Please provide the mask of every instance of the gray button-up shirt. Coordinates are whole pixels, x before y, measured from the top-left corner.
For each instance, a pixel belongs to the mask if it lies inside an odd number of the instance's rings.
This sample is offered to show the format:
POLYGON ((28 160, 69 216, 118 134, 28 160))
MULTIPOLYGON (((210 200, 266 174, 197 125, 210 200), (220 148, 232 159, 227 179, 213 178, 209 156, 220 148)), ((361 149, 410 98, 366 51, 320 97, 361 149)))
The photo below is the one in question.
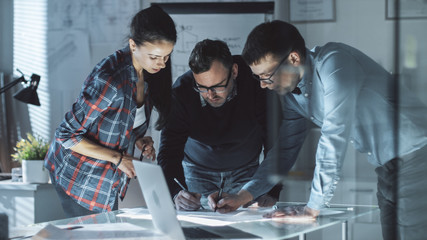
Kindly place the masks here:
POLYGON ((287 139, 281 142, 280 161, 286 161, 290 157, 295 157, 302 143, 301 138, 306 126, 303 119, 308 119, 321 128, 321 134, 316 153, 316 164, 310 198, 307 205, 311 208, 318 209, 327 206, 333 194, 340 176, 341 169, 348 143, 353 140, 356 150, 368 154, 368 161, 375 166, 380 166, 392 159, 412 152, 427 144, 427 108, 410 93, 403 85, 399 86, 399 97, 398 101, 394 92, 392 76, 382 67, 363 53, 349 46, 339 43, 329 43, 322 47, 316 47, 307 53, 306 67, 304 76, 298 85, 302 92, 299 96, 291 93, 282 97, 283 120, 281 128, 281 139, 287 139), (397 137, 398 149, 394 145, 397 137), (297 147, 288 147, 298 143, 297 147))

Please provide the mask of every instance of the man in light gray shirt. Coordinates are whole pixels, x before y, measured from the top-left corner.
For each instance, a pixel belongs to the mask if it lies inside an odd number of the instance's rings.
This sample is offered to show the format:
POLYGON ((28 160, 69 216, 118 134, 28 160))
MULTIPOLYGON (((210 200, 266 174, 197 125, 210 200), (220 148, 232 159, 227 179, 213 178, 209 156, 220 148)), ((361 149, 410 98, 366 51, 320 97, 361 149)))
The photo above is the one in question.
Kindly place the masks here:
POLYGON ((424 175, 427 171, 427 162, 425 158, 427 151, 427 108, 402 85, 396 90, 392 76, 382 67, 362 52, 347 45, 339 43, 330 43, 310 50, 306 49, 304 39, 293 25, 280 21, 259 24, 249 35, 242 55, 262 87, 276 91, 281 98, 283 119, 280 131, 280 161, 286 162, 297 155, 306 133, 306 118, 321 128, 321 134, 316 153, 316 161, 310 197, 307 205, 273 212, 270 216, 281 216, 292 215, 317 217, 320 209, 328 207, 341 175, 341 169, 348 143, 352 143, 357 150, 367 154, 369 162, 375 166, 378 177, 378 197, 384 239, 424 239, 426 235, 427 217, 427 187, 427 179, 424 175), (397 90, 403 98, 397 98, 397 90))

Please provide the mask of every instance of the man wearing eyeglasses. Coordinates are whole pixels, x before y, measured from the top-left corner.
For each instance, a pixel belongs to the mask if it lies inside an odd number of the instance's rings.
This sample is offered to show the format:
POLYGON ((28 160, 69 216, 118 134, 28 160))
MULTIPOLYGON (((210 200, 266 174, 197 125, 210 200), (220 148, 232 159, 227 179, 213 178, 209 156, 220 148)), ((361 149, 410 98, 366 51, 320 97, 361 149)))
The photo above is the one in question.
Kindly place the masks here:
POLYGON ((316 153, 316 163, 309 201, 305 206, 290 207, 273 212, 268 217, 292 216, 297 217, 318 216, 320 209, 328 207, 341 175, 341 169, 348 144, 354 144, 355 149, 366 154, 369 162, 375 166, 378 177, 378 191, 377 196, 380 209, 383 235, 384 239, 425 239, 427 226, 427 187, 427 179, 424 175, 427 171, 427 130, 426 126, 427 108, 404 85, 394 86, 392 77, 384 68, 360 51, 342 43, 330 43, 310 50, 306 49, 304 40, 297 29, 292 25, 282 21, 274 21, 256 26, 248 36, 242 55, 259 82, 261 87, 273 90, 279 94, 282 104, 283 120, 280 131, 281 149, 280 161, 292 161, 299 151, 307 129, 306 118, 321 128, 321 134, 316 153), (398 99, 395 94, 397 89, 403 98, 398 99))
POLYGON ((266 143, 265 104, 266 93, 254 80, 250 69, 240 56, 232 56, 226 44, 221 41, 206 39, 196 44, 190 56, 189 61, 190 70, 177 79, 173 87, 173 103, 168 123, 162 132, 158 161, 162 167, 177 209, 182 210, 198 210, 207 200, 210 207, 221 213, 230 212, 255 200, 262 206, 272 206, 277 200, 279 192, 267 179, 267 171, 263 166, 267 158, 260 164, 259 158, 264 146, 264 156, 270 148, 266 143), (267 194, 273 187, 272 196, 267 194), (218 195, 222 196, 220 200, 218 195))

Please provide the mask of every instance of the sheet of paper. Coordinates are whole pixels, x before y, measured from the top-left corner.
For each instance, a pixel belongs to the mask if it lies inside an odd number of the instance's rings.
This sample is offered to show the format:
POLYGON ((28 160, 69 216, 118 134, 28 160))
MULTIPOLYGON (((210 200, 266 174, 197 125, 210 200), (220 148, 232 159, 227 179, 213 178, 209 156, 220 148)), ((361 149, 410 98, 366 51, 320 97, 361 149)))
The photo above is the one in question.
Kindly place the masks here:
POLYGON ((180 221, 185 221, 200 224, 212 226, 221 226, 230 224, 235 223, 255 221, 264 221, 268 219, 262 218, 264 214, 272 210, 272 208, 258 208, 254 209, 248 208, 241 208, 236 211, 224 214, 218 213, 211 210, 187 211, 178 211, 177 216, 180 221))
POLYGON ((50 224, 40 230, 37 234, 31 238, 36 240, 53 239, 132 239, 155 240, 159 239, 170 240, 170 238, 160 233, 154 231, 150 229, 146 229, 129 223, 111 223, 107 224, 97 224, 75 225, 81 227, 73 230, 68 230, 66 229, 74 226, 66 225, 59 225, 55 226, 50 224))
MULTIPOLYGON (((177 211, 177 216, 178 220, 183 221, 210 226, 222 226, 234 223, 254 221, 265 221, 269 219, 261 217, 266 213, 273 210, 270 208, 240 208, 234 212, 223 214, 210 210, 210 209, 194 211, 177 211)), ((140 219, 152 219, 150 214, 147 209, 137 208, 139 209, 124 209, 123 212, 117 215, 119 217, 126 217, 140 219)))
MULTIPOLYGON (((225 214, 220 214, 209 209, 194 211, 177 211, 177 216, 178 220, 183 221, 210 226, 222 226, 234 223, 257 221, 268 221, 272 219, 263 218, 263 215, 272 211, 272 208, 240 208, 236 211, 225 214)), ((118 215, 120 217, 126 217, 133 218, 150 220, 152 219, 148 209, 139 208, 135 209, 124 209, 124 212, 118 215)), ((304 222, 313 222, 314 218, 309 217, 305 218, 288 216, 290 217, 284 217, 273 219, 276 221, 280 219, 283 221, 287 221, 291 223, 304 222)), ((339 208, 335 209, 321 209, 319 216, 326 216, 340 214, 344 213, 343 209, 339 208)))
POLYGON ((120 213, 115 216, 120 217, 122 217, 138 219, 143 219, 152 220, 151 214, 149 213, 148 209, 142 208, 128 208, 124 209, 120 209, 121 213, 120 213))

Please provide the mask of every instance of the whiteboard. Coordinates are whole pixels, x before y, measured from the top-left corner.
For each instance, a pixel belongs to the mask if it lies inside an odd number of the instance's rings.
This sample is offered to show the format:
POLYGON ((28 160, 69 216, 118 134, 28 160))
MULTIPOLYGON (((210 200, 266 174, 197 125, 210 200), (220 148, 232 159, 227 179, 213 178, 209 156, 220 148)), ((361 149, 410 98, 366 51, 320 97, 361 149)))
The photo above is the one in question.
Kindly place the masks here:
POLYGON ((190 54, 196 43, 207 38, 214 40, 221 40, 227 43, 233 55, 240 55, 242 51, 248 35, 254 27, 272 18, 272 14, 260 13, 226 13, 228 14, 220 13, 216 14, 170 14, 176 25, 178 38, 173 52, 171 57, 172 69, 172 76, 174 81, 180 76, 189 70, 188 61, 190 54))

